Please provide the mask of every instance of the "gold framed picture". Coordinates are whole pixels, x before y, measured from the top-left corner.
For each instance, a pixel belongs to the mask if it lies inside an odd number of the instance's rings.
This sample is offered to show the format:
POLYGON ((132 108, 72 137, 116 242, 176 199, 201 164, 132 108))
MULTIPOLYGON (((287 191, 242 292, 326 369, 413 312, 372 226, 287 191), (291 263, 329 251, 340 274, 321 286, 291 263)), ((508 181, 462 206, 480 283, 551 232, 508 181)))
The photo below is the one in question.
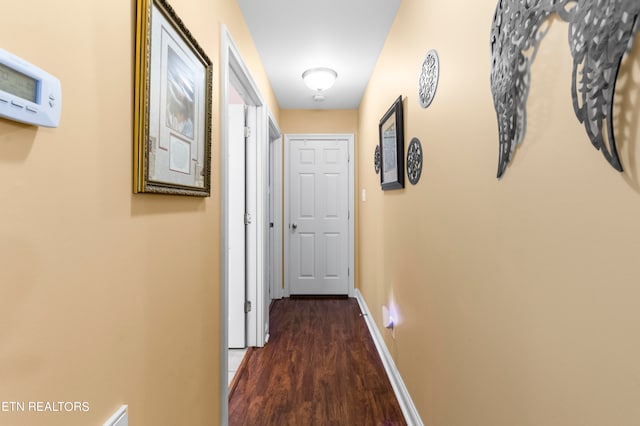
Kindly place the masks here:
POLYGON ((200 196, 209 196, 211 183, 212 63, 172 8, 165 0, 137 0, 137 12, 134 125, 134 193, 155 193, 200 196))

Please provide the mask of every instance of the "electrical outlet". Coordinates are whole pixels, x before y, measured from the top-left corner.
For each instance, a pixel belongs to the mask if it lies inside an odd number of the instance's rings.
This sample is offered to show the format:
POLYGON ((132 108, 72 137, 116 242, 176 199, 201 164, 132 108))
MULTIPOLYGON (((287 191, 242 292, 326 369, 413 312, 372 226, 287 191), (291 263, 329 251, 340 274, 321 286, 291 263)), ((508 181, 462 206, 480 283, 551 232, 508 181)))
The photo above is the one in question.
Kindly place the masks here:
POLYGON ((395 338, 395 320, 392 315, 392 314, 389 309, 386 305, 382 305, 382 320, 383 326, 391 331, 392 337, 394 340, 395 338))

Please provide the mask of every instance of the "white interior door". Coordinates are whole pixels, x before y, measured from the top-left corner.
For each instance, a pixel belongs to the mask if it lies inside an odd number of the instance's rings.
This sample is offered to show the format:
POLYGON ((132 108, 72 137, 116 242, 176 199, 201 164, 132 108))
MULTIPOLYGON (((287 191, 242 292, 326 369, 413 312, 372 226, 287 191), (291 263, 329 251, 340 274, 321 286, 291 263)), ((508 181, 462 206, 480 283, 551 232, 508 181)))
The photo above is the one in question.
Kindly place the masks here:
POLYGON ((228 228, 229 236, 227 262, 228 280, 228 348, 244 348, 246 344, 246 323, 245 302, 246 298, 245 229, 245 223, 244 219, 245 209, 245 105, 228 105, 228 132, 229 138, 228 151, 229 173, 228 186, 228 228))
POLYGON ((266 182, 262 179, 261 172, 263 166, 258 154, 259 147, 257 137, 261 127, 258 123, 258 115, 256 106, 247 105, 245 117, 246 134, 245 143, 246 184, 245 188, 246 194, 245 202, 246 222, 245 230, 246 234, 246 299, 248 304, 247 321, 247 346, 263 346, 259 340, 260 330, 259 302, 261 298, 259 287, 265 279, 264 274, 262 257, 266 252, 266 247, 262 247, 267 218, 264 212, 258 213, 258 207, 262 202, 262 192, 266 193, 266 182))
POLYGON ((334 138, 320 139, 302 139, 290 139, 289 174, 289 251, 289 293, 294 295, 298 294, 329 295, 349 295, 349 147, 346 141, 334 138))

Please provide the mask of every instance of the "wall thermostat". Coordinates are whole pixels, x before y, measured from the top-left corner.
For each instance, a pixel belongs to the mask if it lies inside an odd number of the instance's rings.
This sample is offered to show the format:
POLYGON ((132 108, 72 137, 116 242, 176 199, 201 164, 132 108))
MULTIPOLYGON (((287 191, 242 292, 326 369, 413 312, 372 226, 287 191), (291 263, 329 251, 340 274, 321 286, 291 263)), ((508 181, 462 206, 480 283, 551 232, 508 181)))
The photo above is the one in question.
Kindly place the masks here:
POLYGON ((0 116, 8 119, 39 126, 50 127, 58 127, 60 119, 62 99, 60 82, 57 78, 24 60, 0 48, 0 116))

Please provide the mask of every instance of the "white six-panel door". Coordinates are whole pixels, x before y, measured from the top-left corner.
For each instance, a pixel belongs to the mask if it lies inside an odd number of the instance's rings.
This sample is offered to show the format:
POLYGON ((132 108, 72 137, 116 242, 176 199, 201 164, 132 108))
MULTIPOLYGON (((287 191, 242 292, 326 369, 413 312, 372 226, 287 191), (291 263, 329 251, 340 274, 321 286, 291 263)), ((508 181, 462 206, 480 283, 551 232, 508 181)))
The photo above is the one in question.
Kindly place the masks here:
POLYGON ((293 295, 300 294, 326 295, 330 294, 349 295, 349 147, 347 140, 333 138, 315 139, 291 139, 289 149, 289 221, 287 230, 289 241, 289 293, 293 295))

